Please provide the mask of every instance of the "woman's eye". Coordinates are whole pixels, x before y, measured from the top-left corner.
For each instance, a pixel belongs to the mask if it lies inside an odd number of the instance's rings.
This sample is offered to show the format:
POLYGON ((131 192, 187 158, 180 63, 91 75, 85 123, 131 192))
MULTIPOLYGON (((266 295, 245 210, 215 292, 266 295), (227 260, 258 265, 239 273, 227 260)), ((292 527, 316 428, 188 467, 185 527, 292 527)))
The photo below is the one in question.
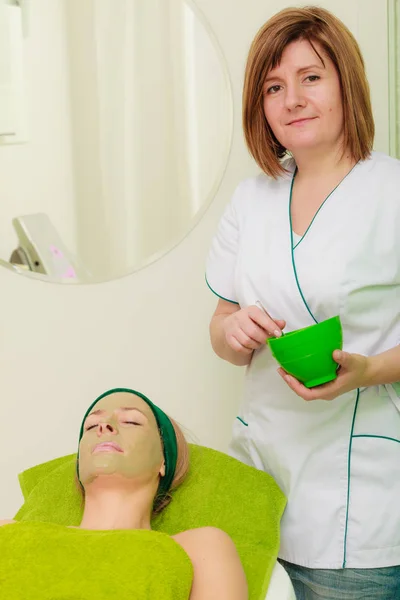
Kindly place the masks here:
POLYGON ((280 86, 278 85, 274 85, 267 89, 267 93, 270 94, 272 93, 273 94, 280 90, 280 86))
POLYGON ((141 423, 132 421, 123 421, 124 424, 140 425, 141 425, 141 423))
POLYGON ((315 75, 311 75, 306 78, 306 79, 310 80, 312 82, 316 81, 320 79, 320 76, 315 75))
POLYGON ((94 424, 92 425, 91 425, 87 427, 86 426, 86 431, 88 431, 98 426, 96 425, 98 424, 94 424))

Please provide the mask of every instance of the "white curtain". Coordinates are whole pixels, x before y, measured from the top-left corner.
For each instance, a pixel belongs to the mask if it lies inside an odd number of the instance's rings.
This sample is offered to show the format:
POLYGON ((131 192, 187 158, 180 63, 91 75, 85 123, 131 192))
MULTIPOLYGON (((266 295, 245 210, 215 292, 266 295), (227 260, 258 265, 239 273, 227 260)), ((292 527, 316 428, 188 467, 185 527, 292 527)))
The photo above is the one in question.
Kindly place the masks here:
POLYGON ((107 210, 106 216, 112 238, 113 260, 118 268, 139 262, 169 244, 172 236, 178 235, 190 215, 190 189, 188 163, 188 139, 185 114, 184 12, 185 4, 180 0, 95 0, 95 33, 97 60, 101 165, 103 187, 107 210))
MULTIPOLYGON (((170 245, 185 229, 198 208, 198 169, 193 169, 198 146, 196 138, 200 124, 193 117, 194 109, 190 102, 195 96, 190 82, 198 79, 188 61, 196 42, 186 29, 194 17, 184 0, 66 0, 71 66, 71 107, 74 136, 74 149, 78 252, 95 277, 125 273, 170 245)), ((214 154, 209 146, 208 154, 214 154)))
POLYGON ((220 57, 202 21, 185 0, 65 0, 69 46, 71 93, 71 111, 77 223, 76 237, 79 256, 96 278, 126 273, 163 251, 186 232, 193 217, 212 193, 226 160, 231 125, 229 88, 220 57))

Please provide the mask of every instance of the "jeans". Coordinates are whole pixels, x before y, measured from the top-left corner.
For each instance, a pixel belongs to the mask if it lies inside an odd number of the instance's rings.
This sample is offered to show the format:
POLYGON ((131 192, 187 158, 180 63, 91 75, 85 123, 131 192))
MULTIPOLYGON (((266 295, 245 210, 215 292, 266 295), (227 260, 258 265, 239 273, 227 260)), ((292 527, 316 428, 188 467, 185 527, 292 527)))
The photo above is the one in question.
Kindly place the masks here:
POLYGON ((290 578, 296 594, 296 600, 400 600, 400 566, 369 569, 340 569, 336 570, 324 569, 315 569, 299 566, 279 559, 280 564, 284 567, 290 578))

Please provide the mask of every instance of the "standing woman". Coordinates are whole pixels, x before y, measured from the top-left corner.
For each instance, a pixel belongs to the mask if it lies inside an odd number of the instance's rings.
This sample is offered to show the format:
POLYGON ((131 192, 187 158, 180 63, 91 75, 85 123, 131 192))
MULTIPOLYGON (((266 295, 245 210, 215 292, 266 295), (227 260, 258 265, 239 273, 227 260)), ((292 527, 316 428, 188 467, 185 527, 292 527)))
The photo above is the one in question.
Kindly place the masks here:
POLYGON ((234 427, 231 453, 240 460, 272 474, 289 499, 282 522, 280 560, 290 575, 298 599, 389 600, 400 598, 400 387, 400 318, 400 161, 372 151, 374 125, 363 59, 354 37, 336 17, 319 7, 284 9, 262 26, 251 47, 245 74, 243 120, 247 146, 263 173, 240 184, 222 218, 211 248, 207 268, 207 284, 219 298, 210 326, 211 343, 218 356, 236 365, 247 365, 245 397, 234 427), (344 337, 344 352, 335 351, 334 358, 340 367, 336 381, 309 390, 278 367, 265 343, 266 338, 314 324, 340 314, 344 337))

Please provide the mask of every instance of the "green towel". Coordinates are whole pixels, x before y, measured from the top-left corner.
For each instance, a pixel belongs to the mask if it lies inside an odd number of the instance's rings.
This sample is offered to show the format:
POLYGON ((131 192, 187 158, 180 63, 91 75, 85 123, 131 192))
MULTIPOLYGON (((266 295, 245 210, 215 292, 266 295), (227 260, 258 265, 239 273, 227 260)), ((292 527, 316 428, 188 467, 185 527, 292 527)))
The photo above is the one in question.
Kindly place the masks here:
POLYGON ((0 598, 6 600, 108 600, 112 598, 118 600, 189 600, 193 574, 191 561, 183 549, 168 535, 154 531, 138 530, 90 531, 46 523, 23 522, 0 527, 0 598))
MULTIPOLYGON (((249 600, 264 600, 272 571, 276 561, 279 547, 279 527, 286 500, 281 490, 270 475, 248 466, 225 454, 212 449, 190 444, 190 471, 186 480, 172 495, 173 501, 152 523, 153 529, 172 535, 188 529, 209 526, 220 528, 230 535, 236 546, 244 568, 249 586, 249 600)), ((79 525, 82 514, 82 503, 75 480, 76 455, 68 455, 31 468, 20 474, 19 478, 25 501, 15 518, 22 521, 44 521, 65 525, 79 525)))

